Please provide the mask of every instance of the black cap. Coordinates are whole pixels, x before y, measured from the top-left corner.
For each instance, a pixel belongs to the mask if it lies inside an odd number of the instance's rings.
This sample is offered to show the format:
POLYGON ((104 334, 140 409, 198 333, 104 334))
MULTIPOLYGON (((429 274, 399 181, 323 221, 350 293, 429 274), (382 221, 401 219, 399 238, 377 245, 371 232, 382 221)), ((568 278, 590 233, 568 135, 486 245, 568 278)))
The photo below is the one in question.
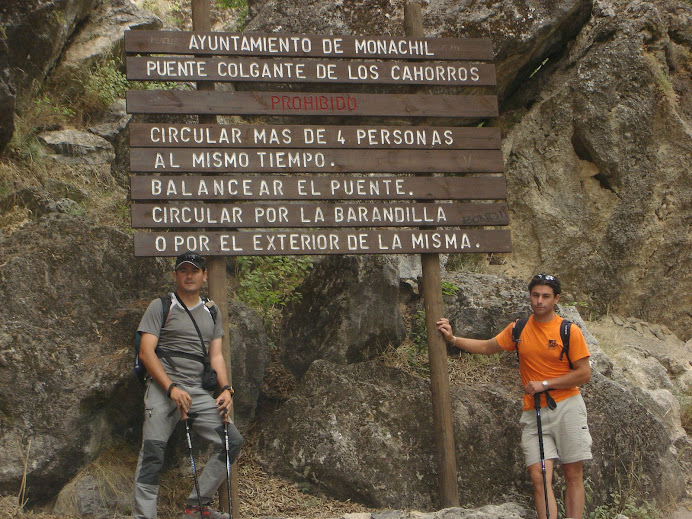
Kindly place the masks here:
POLYGON ((205 259, 201 256, 195 252, 187 251, 176 258, 175 266, 174 270, 177 271, 181 265, 185 263, 189 263, 202 270, 206 270, 205 263, 205 259))

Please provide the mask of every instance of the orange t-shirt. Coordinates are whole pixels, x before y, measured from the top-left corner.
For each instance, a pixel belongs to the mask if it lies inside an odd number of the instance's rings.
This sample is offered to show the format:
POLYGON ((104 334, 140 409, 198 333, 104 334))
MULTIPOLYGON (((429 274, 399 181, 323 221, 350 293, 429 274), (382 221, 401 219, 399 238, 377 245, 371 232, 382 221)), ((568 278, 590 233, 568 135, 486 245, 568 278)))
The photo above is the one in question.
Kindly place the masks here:
MULTIPOLYGON (((559 357, 563 347, 560 335, 560 325, 563 319, 556 315, 554 319, 547 323, 539 323, 531 316, 522 332, 519 347, 519 365, 522 387, 526 386, 529 381, 540 381, 564 375, 570 371, 569 364, 565 356, 561 361, 559 357)), ((572 363, 583 358, 590 356, 584 337, 578 326, 572 325, 570 331, 569 357, 572 363)), ((516 349, 515 344, 512 340, 512 330, 515 323, 511 323, 495 337, 500 346, 505 350, 512 351, 516 349)), ((579 394, 579 390, 576 386, 569 389, 558 389, 550 390, 550 394, 556 402, 579 394)), ((524 394, 524 410, 534 409, 533 396, 524 394)), ((541 406, 545 406, 545 398, 543 397, 541 406)))

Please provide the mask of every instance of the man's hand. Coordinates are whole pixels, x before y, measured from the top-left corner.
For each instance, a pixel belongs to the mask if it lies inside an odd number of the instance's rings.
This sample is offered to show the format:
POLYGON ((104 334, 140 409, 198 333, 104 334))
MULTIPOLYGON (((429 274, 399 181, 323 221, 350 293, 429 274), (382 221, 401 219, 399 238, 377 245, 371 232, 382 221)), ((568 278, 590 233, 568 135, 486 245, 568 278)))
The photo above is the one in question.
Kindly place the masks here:
POLYGON ((177 386, 174 386, 171 391, 170 398, 175 402, 176 406, 183 416, 185 417, 192 403, 192 399, 190 395, 185 391, 181 389, 177 386))
POLYGON ((536 393, 540 393, 546 390, 546 389, 542 383, 542 381, 529 381, 524 388, 525 393, 532 396, 536 394, 536 393))
POLYGON ((231 394, 229 390, 225 388, 216 399, 216 405, 219 410, 219 414, 222 416, 227 417, 231 410, 233 403, 231 394))
POLYGON ((454 336, 452 332, 452 328, 450 323, 448 319, 443 317, 436 323, 438 327, 438 331, 442 334, 448 344, 453 341, 454 336))

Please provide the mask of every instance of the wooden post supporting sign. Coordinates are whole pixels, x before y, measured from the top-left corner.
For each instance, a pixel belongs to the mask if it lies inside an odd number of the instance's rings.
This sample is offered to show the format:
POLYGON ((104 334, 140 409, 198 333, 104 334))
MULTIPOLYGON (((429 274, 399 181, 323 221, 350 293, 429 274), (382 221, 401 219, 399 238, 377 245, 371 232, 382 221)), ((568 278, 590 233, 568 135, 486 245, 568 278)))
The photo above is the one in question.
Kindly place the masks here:
MULTIPOLYGON (((445 340, 437 331, 436 320, 443 315, 443 305, 441 289, 441 274, 438 253, 421 254, 425 316, 427 332, 433 411, 433 422, 437 460, 440 503, 442 508, 459 507, 456 460, 453 425, 451 417, 451 403, 445 340)), ((406 2, 404 14, 405 31, 407 36, 417 38, 424 37, 420 2, 406 2)))
MULTIPOLYGON (((226 365, 226 369, 230 385, 232 386, 232 370, 228 314, 226 260, 224 256, 210 256, 207 261, 208 269, 208 283, 209 297, 218 305, 224 328, 224 335, 222 341, 222 350, 226 365)), ((210 9, 209 0, 192 0, 192 17, 193 31, 211 31, 210 9)), ((239 519, 238 471, 236 462, 232 463, 230 478, 232 519, 239 519)), ((228 504, 227 485, 222 485, 219 489, 219 500, 221 509, 227 512, 228 504)), ((210 81, 198 81, 196 90, 203 91, 215 91, 215 84, 210 81)), ((214 124, 218 123, 216 115, 199 115, 199 124, 214 124)), ((231 409, 231 419, 233 419, 233 409, 231 409)))

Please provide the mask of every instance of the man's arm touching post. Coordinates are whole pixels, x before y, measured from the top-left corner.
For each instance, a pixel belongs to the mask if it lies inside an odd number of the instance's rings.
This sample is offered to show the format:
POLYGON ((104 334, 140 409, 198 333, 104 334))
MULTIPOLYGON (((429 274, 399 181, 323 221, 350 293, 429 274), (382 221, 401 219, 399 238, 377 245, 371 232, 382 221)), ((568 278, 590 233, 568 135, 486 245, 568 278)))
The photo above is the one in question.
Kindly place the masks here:
POLYGON ((495 338, 482 340, 458 337, 453 336, 451 324, 448 319, 443 317, 436 323, 440 332, 448 343, 458 348, 471 353, 489 355, 495 354, 503 351, 501 347, 495 338))

